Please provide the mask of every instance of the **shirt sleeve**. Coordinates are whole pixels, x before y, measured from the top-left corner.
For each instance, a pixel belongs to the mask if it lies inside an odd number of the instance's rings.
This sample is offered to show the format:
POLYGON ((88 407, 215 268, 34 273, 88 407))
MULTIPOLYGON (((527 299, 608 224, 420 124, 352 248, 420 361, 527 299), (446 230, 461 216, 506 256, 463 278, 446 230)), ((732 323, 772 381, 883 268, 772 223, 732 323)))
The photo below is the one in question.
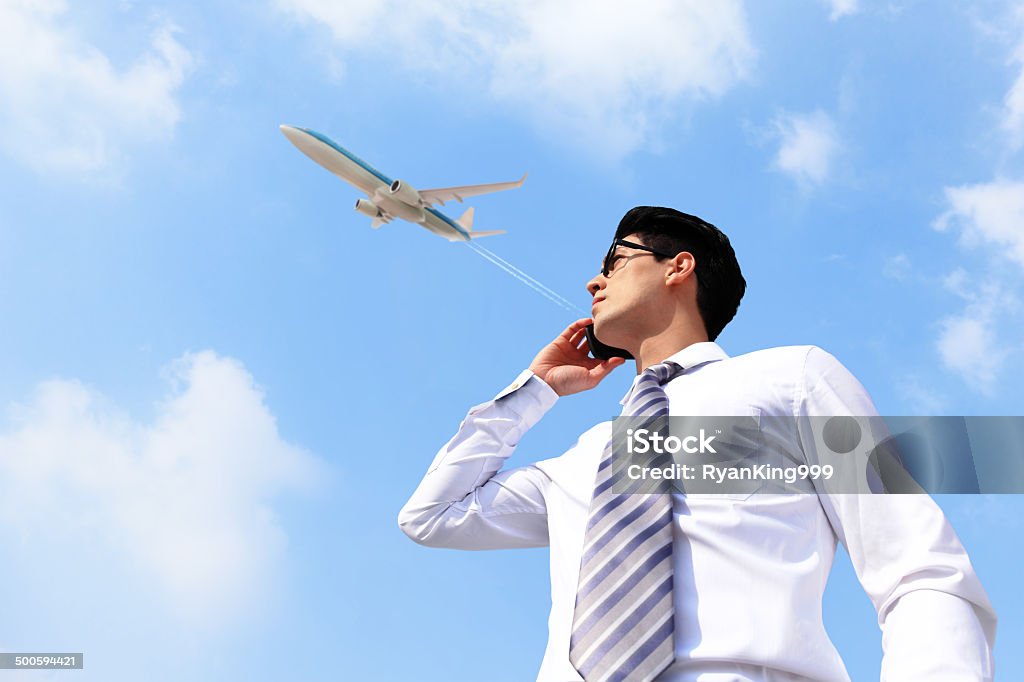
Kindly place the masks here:
MULTIPOLYGON (((859 581, 875 607, 883 637, 882 681, 991 680, 994 674, 993 650, 997 616, 960 540, 940 508, 927 493, 887 494, 832 492, 817 480, 819 499, 837 537, 847 549, 859 581)), ((813 420, 808 417, 854 416, 867 438, 866 447, 886 434, 877 432, 881 420, 867 392, 852 374, 829 353, 812 346, 806 354, 800 392, 794 406, 803 450, 811 463, 825 460, 821 423, 827 420, 813 420)))
POLYGON ((522 437, 557 400, 557 393, 540 379, 527 370, 494 399, 471 408, 455 435, 441 448, 420 484, 398 515, 399 526, 413 541, 428 546, 475 550, 548 546, 547 516, 544 493, 549 478, 534 465, 499 471, 522 437))

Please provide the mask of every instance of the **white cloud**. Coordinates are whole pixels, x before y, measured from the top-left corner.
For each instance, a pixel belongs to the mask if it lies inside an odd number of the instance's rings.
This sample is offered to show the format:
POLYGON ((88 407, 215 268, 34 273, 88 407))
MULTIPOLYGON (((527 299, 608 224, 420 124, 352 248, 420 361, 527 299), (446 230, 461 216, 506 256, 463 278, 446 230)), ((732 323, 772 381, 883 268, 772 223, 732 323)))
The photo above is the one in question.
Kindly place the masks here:
POLYGON ((590 146, 592 153, 614 159, 649 144, 687 104, 726 92, 747 74, 754 57, 740 0, 710 3, 693 0, 661 0, 629 5, 611 0, 530 0, 508 4, 494 0, 432 0, 411 4, 388 0, 369 4, 355 0, 277 0, 278 6, 293 17, 327 26, 334 44, 344 51, 370 51, 396 61, 409 70, 443 76, 446 85, 459 80, 524 113, 548 136, 590 146))
POLYGON ((965 308, 960 313, 947 316, 939 322, 939 336, 935 345, 945 367, 957 374, 969 385, 982 394, 993 395, 999 375, 1012 351, 1000 339, 997 330, 1002 318, 1017 308, 1016 296, 991 279, 979 285, 973 282, 967 272, 961 268, 957 268, 944 279, 943 283, 946 288, 966 302, 965 308))
POLYGON ((960 315, 946 317, 940 323, 941 330, 937 345, 939 353, 945 366, 959 375, 967 383, 982 393, 991 395, 996 379, 996 374, 1005 361, 1005 353, 997 350, 995 335, 991 326, 992 322, 991 313, 986 311, 968 311, 960 315))
POLYGON ((840 145, 835 126, 830 116, 819 109, 808 114, 798 114, 786 113, 776 117, 772 124, 773 134, 781 144, 774 160, 774 166, 779 170, 789 175, 805 188, 820 185, 827 180, 840 145))
MULTIPOLYGON (((28 402, 11 408, 9 423, 0 434, 0 528, 16 536, 43 539, 71 531, 108 554, 110 564, 135 566, 142 582, 164 597, 170 610, 189 621, 208 626, 233 619, 259 598, 287 540, 270 503, 283 492, 311 487, 324 464, 301 449, 283 440, 254 380, 239 362, 206 351, 181 357, 170 369, 175 391, 161 404, 153 423, 140 423, 108 402, 102 395, 72 379, 41 382, 28 402)), ((18 551, 16 542, 6 551, 18 551)))
POLYGON ((1014 148, 1019 148, 1024 140, 1024 43, 1017 49, 1018 55, 1017 60, 1021 66, 1021 70, 1016 80, 1005 97, 1004 103, 1005 107, 1002 126, 1009 136, 1011 144, 1014 148))
POLYGON ((860 10, 858 0, 825 0, 826 4, 830 6, 831 10, 829 19, 833 22, 837 21, 844 16, 855 14, 860 10))
POLYGON ((944 287, 964 301, 964 310, 941 319, 936 347, 944 365, 981 393, 991 396, 1010 357, 1022 349, 1019 343, 1007 343, 1003 338, 1019 338, 1017 318, 1020 267, 1024 267, 1024 182, 997 179, 987 183, 944 188, 948 209, 932 222, 933 229, 945 232, 957 229, 959 246, 980 251, 991 262, 983 279, 975 277, 962 267, 958 267, 943 280, 944 287))
POLYGON ((1024 143, 1024 3, 1016 7, 1016 21, 1012 23, 1018 30, 1019 35, 1010 60, 1019 70, 1017 77, 1004 98, 1004 106, 1001 124, 1008 137, 1012 148, 1017 149, 1024 143))
POLYGON ((906 255, 902 253, 886 257, 883 266, 883 275, 891 279, 900 280, 905 280, 911 272, 911 263, 909 259, 906 255))
POLYGON ((937 415, 944 414, 948 407, 947 399, 930 387, 926 387, 921 381, 919 377, 911 374, 901 377, 896 384, 899 395, 909 407, 909 414, 920 415, 937 415))
POLYGON ((996 527, 1004 532, 1024 528, 1024 517, 1021 513, 1023 498, 1018 495, 986 494, 944 496, 944 507, 951 507, 959 517, 956 521, 956 526, 959 530, 962 521, 969 523, 974 532, 985 533, 996 527))
POLYGON ((60 21, 68 6, 63 0, 0 0, 0 115, 0 149, 37 171, 89 175, 115 174, 128 146, 140 142, 162 139, 170 135, 182 114, 175 94, 194 62, 191 55, 175 38, 176 29, 169 23, 158 28, 152 36, 150 50, 126 69, 118 71, 103 52, 60 21))
MULTIPOLYGON (((937 348, 944 364, 981 392, 992 395, 998 378, 1005 373, 1007 359, 1024 351, 1020 341, 1022 328, 1017 314, 1024 255, 1024 182, 999 177, 988 182, 944 188, 947 209, 932 222, 933 230, 958 233, 958 246, 980 252, 987 262, 983 285, 978 285, 962 266, 945 278, 943 285, 966 302, 962 312, 941 319, 937 348)), ((1014 2, 998 23, 976 22, 977 27, 988 37, 1011 45, 1011 62, 1020 69, 1016 80, 1005 96, 1001 124, 1011 151, 1019 148, 1024 141, 1024 3, 1014 2)))
POLYGON ((940 231, 946 231, 955 225, 960 227, 960 241, 963 246, 972 247, 984 244, 996 247, 998 252, 1024 267, 1024 182, 998 179, 988 183, 945 188, 945 195, 949 208, 933 222, 933 227, 940 231))
POLYGON ((943 278, 942 283, 943 287, 952 293, 965 300, 970 300, 970 279, 966 270, 961 267, 958 267, 943 278))

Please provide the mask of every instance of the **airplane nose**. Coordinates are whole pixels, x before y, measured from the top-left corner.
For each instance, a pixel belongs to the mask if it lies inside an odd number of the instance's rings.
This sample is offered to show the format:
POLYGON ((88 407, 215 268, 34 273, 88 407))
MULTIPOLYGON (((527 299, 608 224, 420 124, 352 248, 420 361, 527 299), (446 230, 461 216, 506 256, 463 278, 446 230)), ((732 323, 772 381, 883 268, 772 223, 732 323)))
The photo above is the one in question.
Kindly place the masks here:
POLYGON ((300 139, 302 139, 302 132, 297 128, 293 126, 285 124, 281 124, 279 127, 280 131, 284 134, 286 138, 294 144, 298 145, 300 139))

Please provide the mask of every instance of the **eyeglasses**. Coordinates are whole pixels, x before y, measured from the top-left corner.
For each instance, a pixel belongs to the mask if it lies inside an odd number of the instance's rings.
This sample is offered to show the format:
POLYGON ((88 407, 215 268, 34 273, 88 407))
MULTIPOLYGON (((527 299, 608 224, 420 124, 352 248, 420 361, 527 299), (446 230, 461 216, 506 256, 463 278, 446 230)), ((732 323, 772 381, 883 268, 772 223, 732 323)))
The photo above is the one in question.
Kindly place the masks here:
POLYGON ((647 252, 662 258, 671 258, 671 256, 647 246, 622 239, 616 239, 610 247, 603 261, 601 271, 604 277, 609 277, 612 272, 618 268, 617 263, 625 259, 627 256, 616 256, 615 252, 618 246, 622 246, 647 252))

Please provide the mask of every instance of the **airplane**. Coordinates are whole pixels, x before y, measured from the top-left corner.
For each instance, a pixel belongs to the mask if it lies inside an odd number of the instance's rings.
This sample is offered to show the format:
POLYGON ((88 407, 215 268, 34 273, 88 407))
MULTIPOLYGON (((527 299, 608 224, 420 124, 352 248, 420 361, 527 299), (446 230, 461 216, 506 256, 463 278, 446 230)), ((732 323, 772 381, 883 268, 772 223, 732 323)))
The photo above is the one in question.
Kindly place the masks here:
POLYGON ((418 191, 403 180, 392 180, 324 135, 313 130, 282 124, 279 129, 298 149, 320 165, 367 194, 368 199, 357 199, 354 210, 372 219, 371 227, 375 229, 398 218, 417 224, 453 242, 470 240, 492 235, 503 234, 505 230, 479 231, 471 230, 475 210, 471 207, 456 221, 433 207, 454 199, 460 202, 467 197, 521 187, 525 180, 526 173, 518 181, 433 189, 418 191))

